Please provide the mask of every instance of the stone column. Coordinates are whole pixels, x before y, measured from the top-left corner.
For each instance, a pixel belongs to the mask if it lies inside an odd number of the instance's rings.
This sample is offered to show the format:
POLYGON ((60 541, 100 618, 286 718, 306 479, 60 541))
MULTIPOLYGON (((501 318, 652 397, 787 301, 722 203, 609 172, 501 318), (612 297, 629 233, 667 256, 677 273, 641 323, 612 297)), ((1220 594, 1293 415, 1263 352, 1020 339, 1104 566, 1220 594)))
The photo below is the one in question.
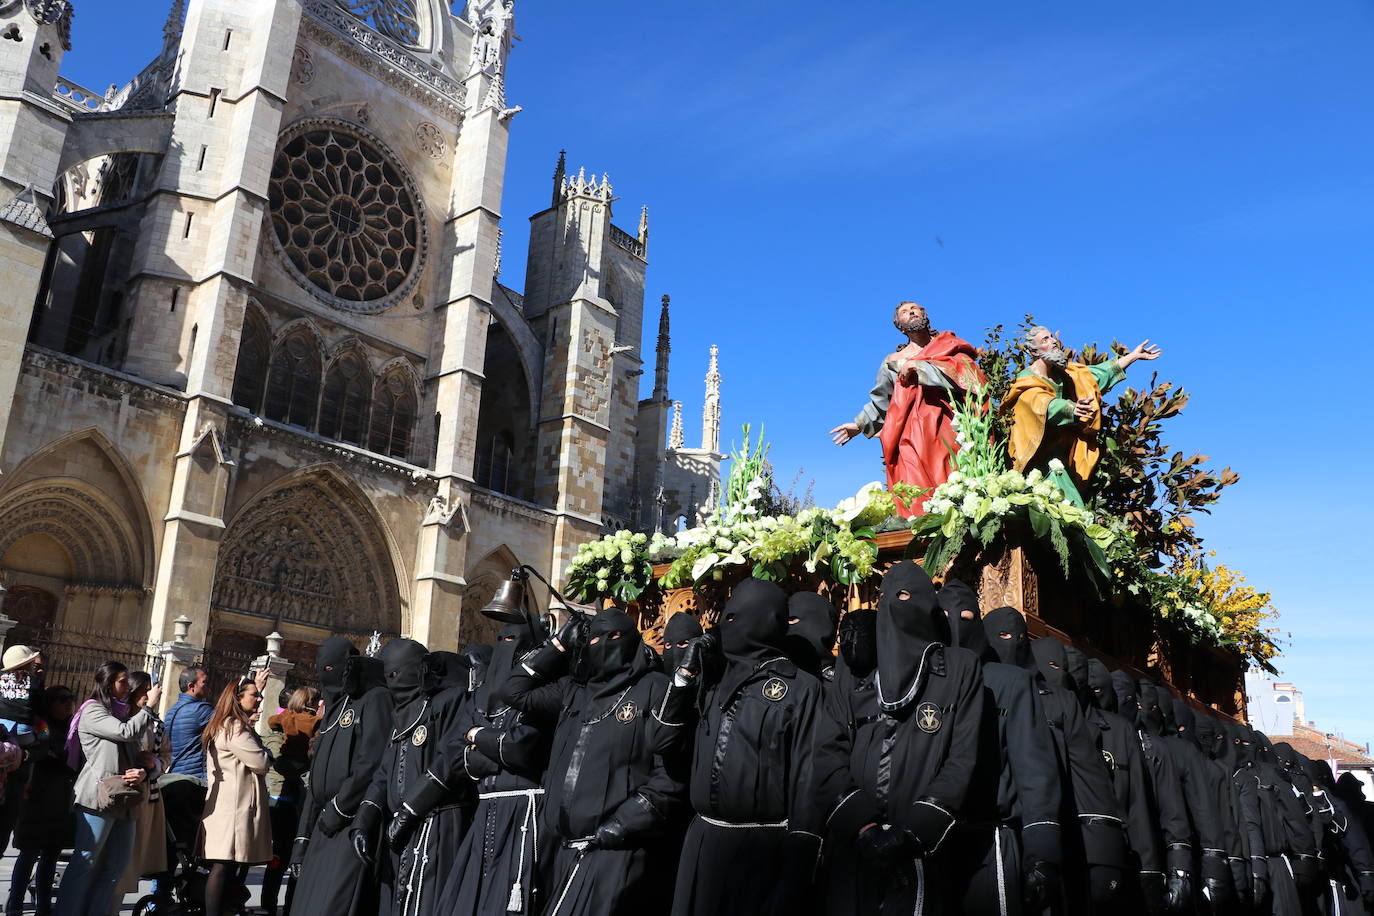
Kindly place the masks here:
POLYGON ((174 637, 172 641, 162 643, 159 652, 163 660, 162 680, 163 688, 160 713, 165 715, 179 694, 179 678, 186 669, 193 666, 202 654, 204 648, 192 644, 187 640, 192 620, 184 614, 174 620, 174 637))
POLYGON ((263 690, 263 698, 260 708, 261 712, 257 724, 257 731, 260 736, 266 736, 270 730, 268 724, 268 718, 276 710, 286 676, 295 666, 280 656, 283 638, 280 633, 275 631, 267 637, 267 653, 253 660, 252 667, 255 671, 267 670, 269 676, 263 690))

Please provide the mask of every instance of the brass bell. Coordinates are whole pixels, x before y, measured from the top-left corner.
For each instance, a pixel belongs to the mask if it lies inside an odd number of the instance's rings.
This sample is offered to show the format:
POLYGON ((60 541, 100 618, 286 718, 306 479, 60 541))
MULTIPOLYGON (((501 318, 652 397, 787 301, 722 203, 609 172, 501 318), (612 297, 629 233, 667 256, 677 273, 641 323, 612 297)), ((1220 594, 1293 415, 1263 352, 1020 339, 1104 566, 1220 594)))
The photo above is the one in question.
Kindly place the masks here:
POLYGON ((508 624, 526 623, 527 615, 523 607, 523 602, 528 575, 520 568, 513 570, 509 579, 502 583, 489 603, 481 609, 481 614, 489 618, 508 624))

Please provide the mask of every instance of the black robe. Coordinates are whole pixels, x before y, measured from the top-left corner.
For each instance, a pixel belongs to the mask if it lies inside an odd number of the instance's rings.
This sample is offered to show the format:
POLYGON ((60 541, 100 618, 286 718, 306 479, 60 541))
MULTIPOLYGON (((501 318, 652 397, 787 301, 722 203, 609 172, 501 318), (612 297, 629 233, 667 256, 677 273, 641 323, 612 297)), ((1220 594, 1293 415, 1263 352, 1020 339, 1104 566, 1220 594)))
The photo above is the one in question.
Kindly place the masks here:
MULTIPOLYGON (((382 886, 381 907, 382 916, 426 916, 443 912, 444 886, 469 822, 474 796, 471 782, 445 779, 449 786, 445 797, 428 812, 399 854, 385 848, 385 828, 378 843, 379 879, 382 886)), ((415 789, 422 785, 428 769, 438 777, 450 771, 445 751, 468 694, 462 689, 447 689, 411 704, 420 707, 397 726, 394 710, 380 762, 363 803, 376 806, 381 811, 381 824, 387 823, 415 789)))
POLYGON ((1151 781, 1136 729, 1126 718, 1114 712, 1094 707, 1085 710, 1086 725, 1106 763, 1119 810, 1123 813, 1130 852, 1129 869, 1143 875, 1163 876, 1164 865, 1158 830, 1158 812, 1151 781))
POLYGON ((346 697, 334 708, 325 710, 322 728, 316 738, 307 789, 296 836, 310 839, 292 900, 292 916, 360 916, 377 912, 377 889, 369 871, 359 866, 346 828, 332 837, 325 836, 318 824, 320 813, 329 805, 346 815, 354 815, 376 772, 391 727, 391 702, 385 688, 375 687, 356 699, 346 697))
MULTIPOLYGON (((916 677, 919 687, 908 703, 890 713, 880 710, 873 719, 851 711, 850 719, 859 723, 849 747, 849 772, 852 788, 831 816, 831 835, 853 844, 866 824, 874 824, 907 831, 916 837, 923 855, 899 861, 892 869, 875 870, 856 860, 853 868, 832 868, 828 912, 838 914, 938 913, 950 911, 954 891, 940 873, 944 841, 962 817, 976 764, 984 709, 984 690, 979 660, 966 650, 930 643, 924 654, 924 671, 916 677)), ((841 844, 832 853, 836 857, 854 854, 841 844)))
POLYGON ((791 914, 795 904, 796 884, 809 886, 826 818, 836 799, 824 797, 818 787, 829 780, 831 768, 839 759, 839 727, 825 709, 822 683, 782 656, 765 660, 731 690, 720 683, 706 690, 698 706, 703 708, 692 738, 689 798, 696 813, 684 840, 673 903, 673 916, 711 916, 722 913, 791 914))
POLYGON ((613 697, 597 696, 592 689, 565 677, 546 684, 554 672, 534 659, 526 662, 528 670, 515 670, 505 684, 505 695, 512 706, 540 721, 556 720, 545 786, 544 831, 557 840, 546 874, 544 916, 593 913, 638 914, 654 906, 662 890, 647 886, 649 838, 686 806, 686 774, 682 751, 685 710, 670 705, 671 678, 655 671, 644 672, 613 697), (625 849, 588 848, 584 841, 612 816, 625 828, 625 849))

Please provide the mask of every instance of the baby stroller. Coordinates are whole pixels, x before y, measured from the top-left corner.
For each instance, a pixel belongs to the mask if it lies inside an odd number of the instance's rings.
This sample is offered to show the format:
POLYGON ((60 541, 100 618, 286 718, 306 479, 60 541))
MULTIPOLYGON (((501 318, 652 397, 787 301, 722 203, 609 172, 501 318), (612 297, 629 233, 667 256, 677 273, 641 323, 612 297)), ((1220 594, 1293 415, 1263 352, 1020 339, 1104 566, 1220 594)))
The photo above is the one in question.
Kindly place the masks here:
MULTIPOLYGON (((169 774, 160 779, 158 785, 165 803, 170 871, 157 877, 156 891, 139 899, 134 908, 134 916, 197 916, 204 911, 205 887, 210 868, 194 855, 201 816, 204 808, 206 789, 203 780, 179 774, 169 774)), ((235 911, 242 914, 249 898, 248 889, 242 888, 239 899, 228 901, 235 911)))

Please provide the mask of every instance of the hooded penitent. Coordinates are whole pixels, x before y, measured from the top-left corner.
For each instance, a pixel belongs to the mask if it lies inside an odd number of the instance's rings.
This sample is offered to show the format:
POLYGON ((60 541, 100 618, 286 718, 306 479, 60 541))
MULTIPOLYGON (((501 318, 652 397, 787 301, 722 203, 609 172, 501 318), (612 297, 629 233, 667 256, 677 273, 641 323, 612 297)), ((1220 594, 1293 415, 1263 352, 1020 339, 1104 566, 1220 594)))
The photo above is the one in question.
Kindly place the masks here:
POLYGON ((1067 669, 1067 658, 1064 645, 1052 636, 1046 636, 1031 642, 1031 650, 1038 670, 1047 683, 1064 689, 1073 694, 1073 684, 1067 669))
POLYGON ((862 608, 851 611, 845 615, 840 624, 837 638, 840 655, 845 666, 854 677, 861 680, 871 674, 877 665, 876 629, 878 613, 870 608, 862 608))
POLYGON ((939 589, 937 599, 946 616, 951 633, 951 644, 968 650, 982 660, 995 660, 996 656, 991 651, 983 627, 977 595, 968 585, 957 579, 949 579, 939 589))
POLYGON ((1118 712, 1118 700, 1114 687, 1111 673, 1104 663, 1097 659, 1088 659, 1088 683, 1094 704, 1103 711, 1118 712))
POLYGON ((1088 681, 1088 656, 1072 645, 1065 644, 1065 651, 1067 663, 1066 669, 1072 682, 1071 687, 1084 709, 1094 704, 1088 681))
POLYGON ((690 613, 677 613, 670 618, 664 628, 662 662, 664 672, 672 675, 679 667, 686 650, 686 643, 704 632, 699 621, 690 613))
POLYGON ((468 686, 469 692, 475 692, 485 681, 487 671, 493 656, 493 646, 483 643, 478 643, 467 646, 463 653, 469 664, 469 679, 468 686))
POLYGON ((332 710, 348 691, 346 675, 346 667, 349 659, 359 654, 358 650, 349 639, 341 636, 328 637, 316 650, 316 667, 327 710, 332 710))
POLYGON ((983 627, 988 643, 1000 662, 1035 672, 1036 667, 1032 658, 1030 642, 1024 617, 1014 608, 1004 606, 994 610, 983 618, 983 627))
POLYGON ((504 705, 498 698, 511 670, 518 660, 533 647, 530 627, 526 623, 507 624, 499 631, 482 684, 474 693, 474 702, 483 715, 492 716, 504 705))
POLYGON ((444 689, 457 688, 466 690, 469 683, 470 667, 466 658, 456 652, 444 651, 437 651, 429 654, 427 661, 428 674, 430 679, 428 686, 431 692, 444 689))
POLYGON ((393 718, 397 727, 406 727, 418 711, 412 707, 425 697, 426 668, 425 664, 426 648, 418 642, 407 639, 393 639, 384 646, 378 656, 382 662, 386 687, 391 697, 395 713, 393 718))
MULTIPOLYGON (((592 617, 584 654, 587 677, 586 685, 596 706, 601 701, 612 701, 650 670, 650 663, 642 648, 642 640, 633 619, 621 609, 610 608, 599 611, 592 617)), ((598 716, 604 709, 587 709, 598 716)))
POLYGON ((783 656, 782 645, 787 631, 787 598, 782 589, 772 582, 750 578, 735 587, 721 614, 720 621, 721 645, 727 662, 718 696, 722 704, 729 703, 736 688, 746 680, 759 665, 767 660, 783 656))
POLYGON ((928 574, 916 562, 905 560, 895 565, 883 576, 877 622, 878 652, 877 696, 880 706, 888 712, 903 708, 916 697, 926 673, 926 663, 933 646, 949 643, 949 628, 935 596, 933 584, 928 574))
POLYGON ((797 592, 790 597, 788 603, 788 628, 784 644, 785 653, 800 668, 818 677, 823 669, 833 665, 834 657, 833 652, 835 643, 839 612, 826 598, 812 592, 797 592))
POLYGON ((1221 751, 1219 744, 1219 723, 1208 714, 1203 713, 1194 715, 1194 723, 1191 730, 1195 741, 1209 759, 1219 759, 1221 751))
POLYGON ((1173 698, 1169 704, 1172 708, 1176 733, 1182 738, 1202 750, 1206 750, 1202 745, 1196 730, 1196 716, 1192 708, 1181 700, 1173 698))
POLYGON ((1115 669, 1111 674, 1112 687, 1117 699, 1117 711, 1133 723, 1138 722, 1140 708, 1136 682, 1128 673, 1115 669))
POLYGON ((1140 681, 1137 687, 1137 695, 1140 708, 1138 725, 1146 732, 1153 735, 1165 735, 1165 721, 1159 694, 1159 689, 1152 682, 1140 681))

